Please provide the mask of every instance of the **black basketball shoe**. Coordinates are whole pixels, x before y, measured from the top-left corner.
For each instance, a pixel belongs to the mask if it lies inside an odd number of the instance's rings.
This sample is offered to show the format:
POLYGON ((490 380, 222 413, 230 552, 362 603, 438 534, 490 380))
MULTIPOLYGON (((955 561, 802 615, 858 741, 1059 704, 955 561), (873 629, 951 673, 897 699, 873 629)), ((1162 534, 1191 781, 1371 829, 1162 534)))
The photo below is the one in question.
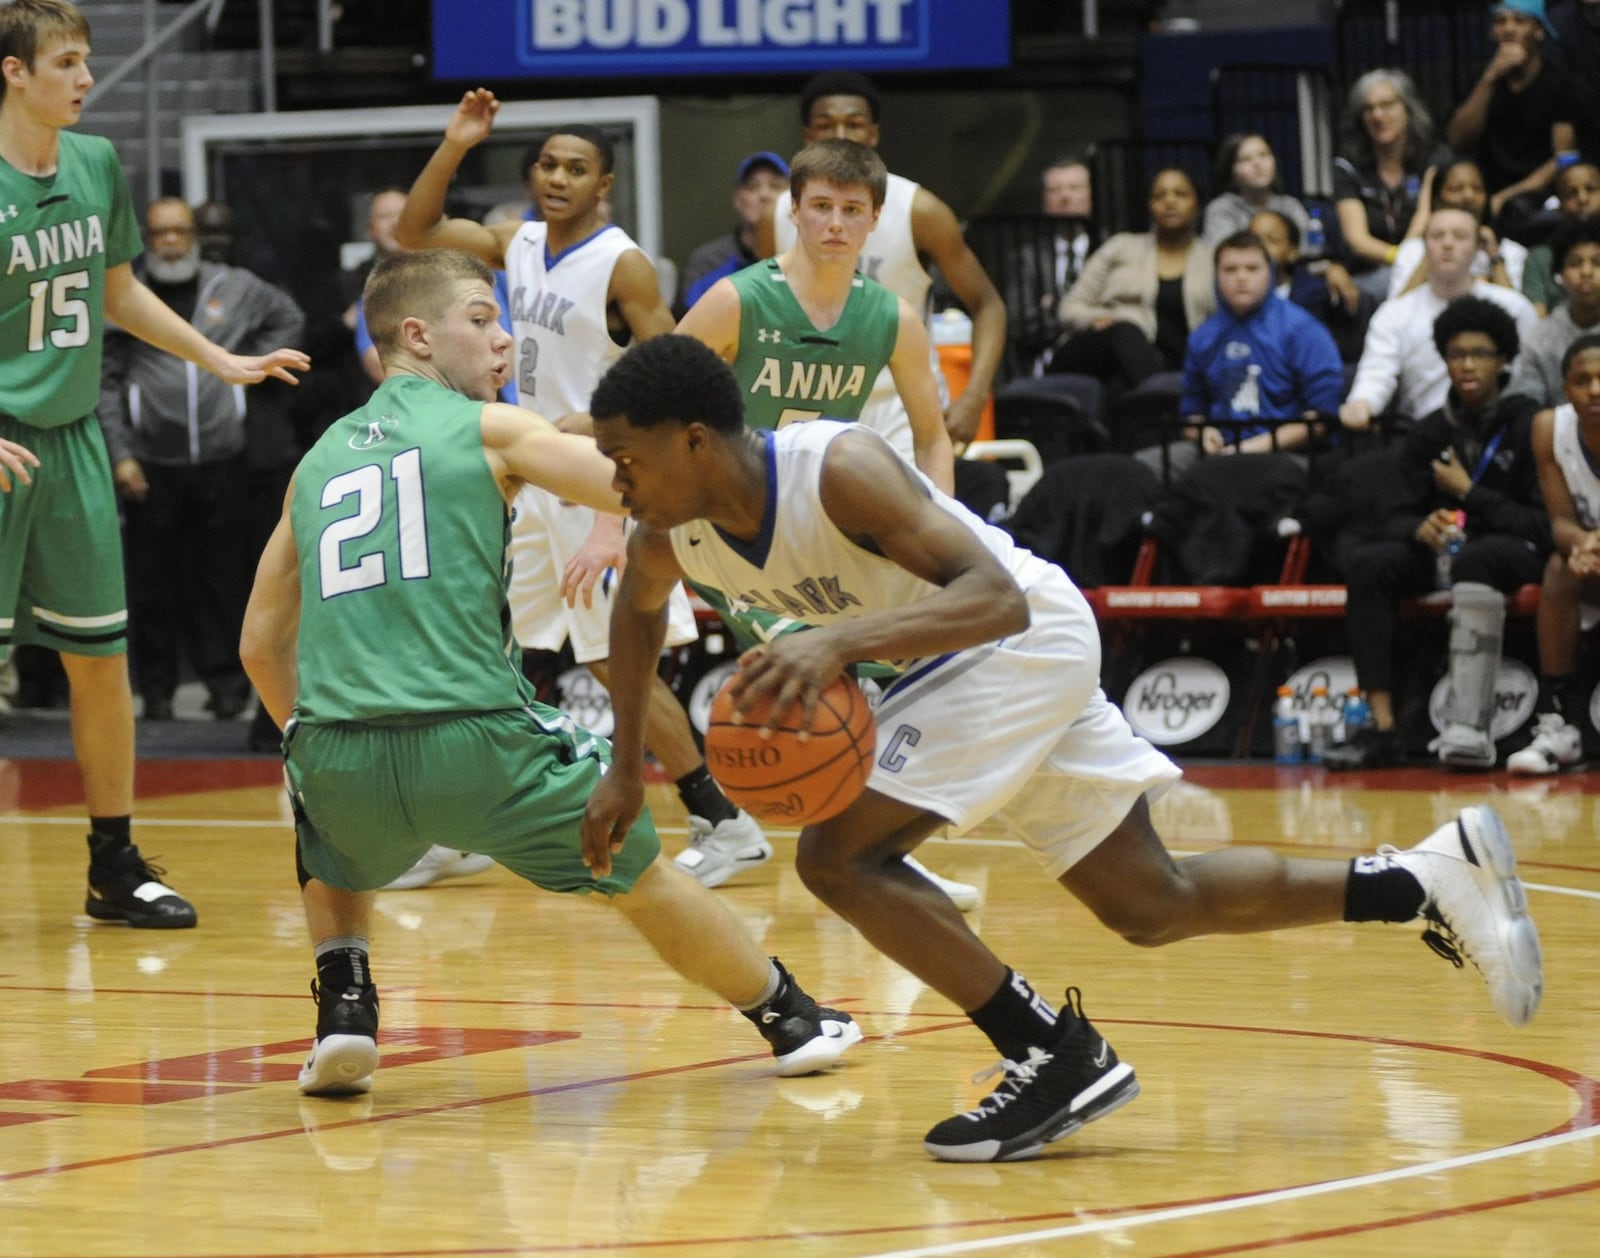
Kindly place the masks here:
POLYGON ((1025 1159, 1038 1154, 1044 1146, 1121 1107, 1138 1096, 1139 1086, 1131 1065, 1119 1061, 1116 1053, 1083 1015, 1079 988, 1069 988, 1059 1017, 1066 1027, 1057 1043, 1049 1050, 1031 1047, 1026 1061, 1004 1061, 977 1077, 981 1079, 998 1072, 1004 1076, 1000 1085, 973 1110, 952 1117, 936 1125, 924 1140, 926 1150, 939 1159, 954 1161, 1000 1161, 1025 1159))
POLYGON ((326 1096, 363 1094, 370 1091, 379 1056, 376 1041, 379 1017, 378 997, 375 985, 352 986, 336 996, 322 990, 314 978, 311 984, 312 995, 318 1006, 317 1036, 298 1077, 298 1087, 302 1094, 326 1096))
POLYGON ((195 927, 197 920, 195 908, 174 890, 162 882, 165 870, 146 861, 136 846, 129 844, 90 860, 85 911, 90 917, 104 921, 122 921, 135 928, 170 929, 195 927))
POLYGON ((771 1046, 779 1067, 778 1075, 788 1077, 817 1072, 832 1064, 849 1048, 863 1039, 861 1029, 847 1013, 819 1006, 799 985, 778 959, 773 957, 781 980, 778 991, 767 1003, 753 1010, 744 1011, 771 1046))

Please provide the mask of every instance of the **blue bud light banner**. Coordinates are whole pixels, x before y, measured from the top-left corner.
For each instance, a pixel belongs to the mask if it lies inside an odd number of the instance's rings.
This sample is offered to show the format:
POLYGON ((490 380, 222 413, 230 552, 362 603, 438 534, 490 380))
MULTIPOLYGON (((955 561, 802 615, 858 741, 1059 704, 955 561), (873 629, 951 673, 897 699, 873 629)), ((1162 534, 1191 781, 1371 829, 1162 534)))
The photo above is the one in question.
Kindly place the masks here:
POLYGON ((433 73, 439 79, 764 74, 850 68, 863 71, 1003 67, 1010 63, 1009 0, 471 0, 433 0, 433 73))

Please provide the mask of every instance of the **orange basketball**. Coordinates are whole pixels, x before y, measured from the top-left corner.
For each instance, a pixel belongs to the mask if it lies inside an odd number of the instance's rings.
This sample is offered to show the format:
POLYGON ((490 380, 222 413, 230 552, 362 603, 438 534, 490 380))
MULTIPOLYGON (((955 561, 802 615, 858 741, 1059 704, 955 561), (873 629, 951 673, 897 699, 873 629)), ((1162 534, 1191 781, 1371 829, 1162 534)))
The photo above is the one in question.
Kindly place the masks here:
POLYGON ((711 706, 705 744, 708 769, 730 799, 761 822, 797 826, 831 818, 849 806, 864 790, 875 753, 875 721, 865 696, 853 680, 842 674, 822 691, 807 739, 799 738, 798 728, 804 709, 794 703, 768 739, 760 735, 769 711, 761 703, 743 714, 742 723, 735 724, 730 682, 719 691, 711 706))

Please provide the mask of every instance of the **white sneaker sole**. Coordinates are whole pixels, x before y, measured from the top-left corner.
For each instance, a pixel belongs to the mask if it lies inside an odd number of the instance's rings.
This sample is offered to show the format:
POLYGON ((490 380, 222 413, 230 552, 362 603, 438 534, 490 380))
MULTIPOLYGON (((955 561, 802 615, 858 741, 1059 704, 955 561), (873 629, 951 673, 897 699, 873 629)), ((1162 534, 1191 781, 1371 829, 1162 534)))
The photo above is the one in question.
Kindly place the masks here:
POLYGON ((379 889, 392 891, 418 889, 444 880, 471 876, 486 871, 494 865, 493 859, 485 854, 463 853, 457 859, 443 863, 433 862, 431 853, 422 858, 413 868, 379 889))
POLYGON ((1459 820, 1466 843, 1476 855, 1476 880, 1491 908, 1500 919, 1499 940, 1504 969, 1499 986, 1485 973, 1493 1003, 1506 1022, 1516 1028, 1525 1025, 1535 1016, 1542 994, 1542 949, 1536 926, 1529 914, 1525 890, 1518 876, 1514 847, 1500 817, 1492 808, 1480 805, 1464 809, 1459 820))
POLYGON ((316 1042, 299 1074, 298 1087, 301 1094, 319 1096, 356 1095, 370 1091, 373 1076, 379 1061, 379 1053, 375 1040, 366 1036, 335 1034, 316 1042))
POLYGON ((842 1023, 826 1018, 822 1024, 824 1032, 788 1054, 778 1058, 778 1076, 793 1077, 818 1072, 833 1064, 851 1047, 860 1042, 863 1036, 859 1025, 853 1021, 842 1023))

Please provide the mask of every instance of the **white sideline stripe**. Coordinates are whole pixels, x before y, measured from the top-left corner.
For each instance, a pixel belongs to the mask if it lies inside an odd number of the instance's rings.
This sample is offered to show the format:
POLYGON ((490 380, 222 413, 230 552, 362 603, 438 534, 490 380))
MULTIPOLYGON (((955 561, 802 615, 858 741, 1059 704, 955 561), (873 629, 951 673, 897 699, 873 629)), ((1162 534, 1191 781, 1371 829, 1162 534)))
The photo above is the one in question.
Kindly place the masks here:
POLYGON ((931 1258, 938 1255, 967 1254, 1017 1245, 1122 1231, 1363 1188, 1445 1172, 1512 1157, 1520 1157, 1600 1135, 1600 1127, 1591 1127, 1471 1154, 1396 1169, 1288 1188, 1232 1197, 1225 1200, 1102 1219, 1060 1227, 989 1238, 908 1249, 878 1251, 869 1258, 931 1258))
POLYGON ((64 615, 39 607, 31 607, 30 611, 36 620, 65 627, 78 628, 100 628, 113 626, 123 623, 128 619, 126 610, 111 614, 93 617, 77 617, 64 615))

